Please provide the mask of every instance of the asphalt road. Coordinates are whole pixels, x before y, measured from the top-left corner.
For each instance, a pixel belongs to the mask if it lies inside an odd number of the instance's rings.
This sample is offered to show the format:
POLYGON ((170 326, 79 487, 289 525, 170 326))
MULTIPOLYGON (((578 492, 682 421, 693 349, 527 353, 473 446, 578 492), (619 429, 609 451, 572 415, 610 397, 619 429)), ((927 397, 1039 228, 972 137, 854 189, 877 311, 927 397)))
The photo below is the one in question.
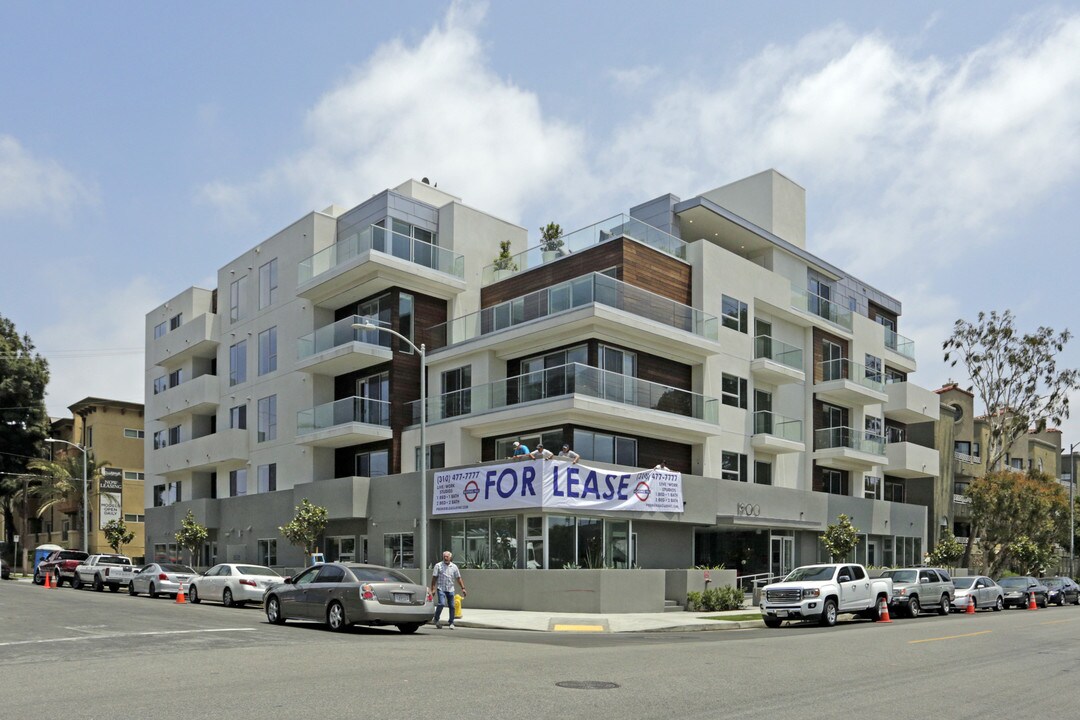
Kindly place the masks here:
POLYGON ((176 605, 171 600, 63 589, 48 591, 26 583, 3 582, 0 591, 0 717, 18 719, 60 715, 83 718, 362 718, 707 718, 896 718, 1077 717, 1080 713, 1080 607, 899 620, 887 625, 851 620, 829 630, 808 626, 717 632, 618 634, 607 635, 426 628, 409 637, 393 629, 355 629, 339 635, 303 622, 271 627, 258 608, 228 609, 214 604, 176 605), (575 689, 556 685, 566 681, 616 684, 608 689, 575 689))

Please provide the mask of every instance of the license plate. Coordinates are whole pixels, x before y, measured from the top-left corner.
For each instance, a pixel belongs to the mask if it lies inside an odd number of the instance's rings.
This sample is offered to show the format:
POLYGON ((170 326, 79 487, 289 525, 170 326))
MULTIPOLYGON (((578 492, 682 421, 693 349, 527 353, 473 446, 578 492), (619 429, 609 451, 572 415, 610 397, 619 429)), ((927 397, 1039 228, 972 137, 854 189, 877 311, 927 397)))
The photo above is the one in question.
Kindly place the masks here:
POLYGON ((776 616, 779 617, 788 617, 788 611, 786 610, 779 610, 777 611, 776 612, 776 616))
POLYGON ((395 602, 400 603, 407 603, 411 601, 411 596, 407 593, 393 593, 393 598, 395 602))

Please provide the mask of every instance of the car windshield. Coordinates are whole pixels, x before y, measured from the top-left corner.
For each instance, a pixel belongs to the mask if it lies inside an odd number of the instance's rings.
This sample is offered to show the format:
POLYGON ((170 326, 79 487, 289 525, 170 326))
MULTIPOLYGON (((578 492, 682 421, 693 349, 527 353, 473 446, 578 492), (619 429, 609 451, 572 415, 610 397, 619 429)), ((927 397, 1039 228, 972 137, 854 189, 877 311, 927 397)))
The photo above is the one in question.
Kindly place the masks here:
POLYGON ((824 581, 832 579, 835 570, 835 566, 809 566, 795 569, 786 577, 784 581, 799 581, 803 580, 810 581, 824 581))
POLYGON ((891 578, 894 582, 905 583, 912 583, 917 581, 917 571, 913 570, 890 570, 882 573, 882 577, 891 578))
POLYGON ((958 578, 954 578, 955 587, 958 589, 965 589, 970 588, 974 583, 976 578, 968 577, 960 577, 958 578))
POLYGON ((252 566, 237 566, 237 571, 241 574, 248 575, 281 577, 278 573, 268 567, 252 566))
POLYGON ((413 584, 413 581, 403 574, 388 568, 352 567, 349 569, 359 582, 401 582, 413 584))
POLYGON ((1005 578, 998 581, 998 584, 1003 587, 1010 588, 1026 588, 1029 584, 1029 578, 1025 577, 1013 577, 1009 578, 1005 578))
POLYGON ((194 574, 194 570, 190 567, 178 564, 162 564, 160 566, 162 571, 168 573, 179 573, 194 574))
POLYGON ((1063 580, 1058 578, 1052 579, 1047 579, 1043 581, 1043 584, 1050 588, 1056 589, 1061 588, 1064 584, 1063 580))

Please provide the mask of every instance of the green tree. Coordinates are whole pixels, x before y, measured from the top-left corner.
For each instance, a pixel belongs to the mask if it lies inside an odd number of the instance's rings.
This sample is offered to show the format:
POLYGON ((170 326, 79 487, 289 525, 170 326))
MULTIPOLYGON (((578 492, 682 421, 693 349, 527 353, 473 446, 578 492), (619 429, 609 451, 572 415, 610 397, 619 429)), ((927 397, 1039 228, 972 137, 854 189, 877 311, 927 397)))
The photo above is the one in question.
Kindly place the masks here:
POLYGON ((134 532, 130 531, 123 520, 117 519, 108 522, 101 528, 110 547, 117 553, 121 553, 123 546, 132 542, 135 536, 134 532))
POLYGON ((825 532, 821 537, 821 541, 832 558, 833 562, 842 562, 858 544, 858 529, 853 526, 846 514, 839 514, 837 523, 828 525, 825 532))
POLYGON ((929 564, 938 566, 949 567, 955 567, 957 562, 963 557, 965 549, 964 545, 957 541, 951 530, 946 529, 939 540, 933 551, 929 555, 929 564))
POLYGON ((95 461, 92 452, 84 454, 65 446, 56 453, 56 459, 37 459, 29 461, 28 468, 35 473, 33 484, 28 489, 28 494, 38 501, 38 516, 42 515, 51 508, 58 507, 73 518, 72 526, 81 541, 84 514, 83 507, 85 500, 83 493, 83 464, 85 459, 86 464, 87 488, 93 487, 96 479, 100 477, 102 467, 108 464, 95 461), (64 506, 74 505, 70 509, 64 506))
POLYGON ((280 534, 292 544, 301 547, 306 557, 315 551, 318 536, 325 528, 328 518, 327 508, 314 505, 304 498, 301 505, 297 506, 294 518, 288 524, 279 527, 280 534))
POLYGON ((189 551, 189 563, 194 564, 198 551, 208 538, 208 529, 196 521, 192 511, 189 509, 181 524, 181 529, 174 534, 178 544, 189 551))
POLYGON ((971 499, 970 511, 973 525, 977 523, 981 529, 986 573, 996 576, 1006 569, 1015 568, 1022 572, 1027 571, 1041 558, 1052 555, 1057 544, 1067 542, 1069 517, 1067 492, 1058 482, 1049 476, 1035 471, 1024 473, 1006 470, 992 472, 971 482, 966 493, 971 499))
POLYGON ((0 314, 0 447, 3 451, 0 457, 0 500, 4 516, 5 542, 13 543, 16 496, 23 488, 23 480, 18 476, 26 471, 29 459, 40 457, 42 441, 48 434, 49 422, 44 403, 45 390, 49 379, 48 362, 37 353, 29 336, 24 334, 20 336, 11 320, 0 314))

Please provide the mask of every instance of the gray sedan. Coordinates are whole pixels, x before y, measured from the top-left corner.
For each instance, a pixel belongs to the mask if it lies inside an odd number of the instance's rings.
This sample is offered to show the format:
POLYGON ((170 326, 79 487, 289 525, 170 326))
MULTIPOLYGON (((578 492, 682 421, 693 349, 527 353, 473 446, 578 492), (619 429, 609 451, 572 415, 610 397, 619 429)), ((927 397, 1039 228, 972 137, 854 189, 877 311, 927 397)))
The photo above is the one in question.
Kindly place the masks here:
POLYGON ((146 592, 151 598, 156 598, 160 594, 175 596, 182 585, 186 586, 189 581, 197 574, 193 569, 185 565, 169 563, 151 563, 142 568, 140 572, 134 576, 128 586, 129 594, 133 596, 146 592))
POLYGON ((969 603, 973 601, 976 609, 982 609, 991 608, 996 611, 1002 610, 1004 606, 1004 590, 990 578, 985 576, 953 577, 956 588, 955 596, 952 602, 952 610, 966 612, 969 603))
POLYGON ((295 577, 285 578, 284 584, 268 589, 263 599, 264 610, 270 623, 281 624, 288 619, 314 620, 325 623, 334 631, 343 630, 354 624, 369 625, 396 625, 402 633, 413 633, 434 616, 434 600, 427 587, 415 583, 399 571, 380 566, 351 564, 328 563, 308 568, 295 577))

